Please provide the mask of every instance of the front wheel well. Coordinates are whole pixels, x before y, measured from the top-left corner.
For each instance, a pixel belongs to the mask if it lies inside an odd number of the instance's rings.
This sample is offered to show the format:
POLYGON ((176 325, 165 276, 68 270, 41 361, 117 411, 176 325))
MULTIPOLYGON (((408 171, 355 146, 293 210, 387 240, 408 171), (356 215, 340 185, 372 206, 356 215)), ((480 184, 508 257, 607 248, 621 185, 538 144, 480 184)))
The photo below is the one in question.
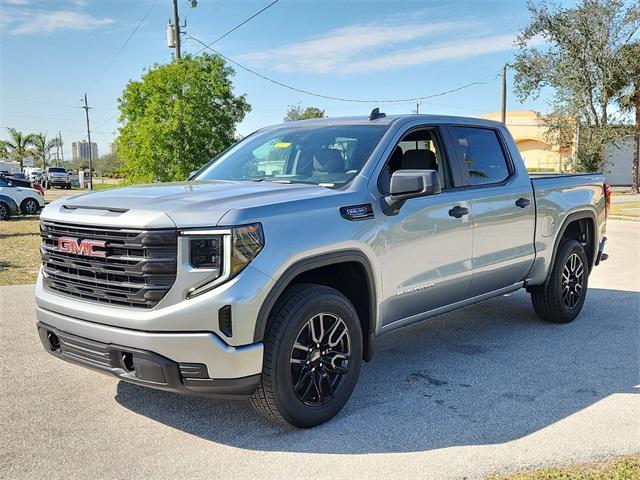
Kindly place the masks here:
MULTIPOLYGON (((353 305, 359 317, 363 334, 363 359, 368 362, 373 356, 373 341, 375 325, 375 295, 371 273, 365 265, 359 261, 344 261, 310 268, 296 274, 287 282, 285 287, 278 288, 278 293, 265 311, 261 312, 267 321, 270 313, 278 298, 282 296, 290 286, 303 283, 322 285, 332 288, 342 293, 353 305)), ((264 329, 263 338, 268 333, 269 327, 268 322, 264 329)))

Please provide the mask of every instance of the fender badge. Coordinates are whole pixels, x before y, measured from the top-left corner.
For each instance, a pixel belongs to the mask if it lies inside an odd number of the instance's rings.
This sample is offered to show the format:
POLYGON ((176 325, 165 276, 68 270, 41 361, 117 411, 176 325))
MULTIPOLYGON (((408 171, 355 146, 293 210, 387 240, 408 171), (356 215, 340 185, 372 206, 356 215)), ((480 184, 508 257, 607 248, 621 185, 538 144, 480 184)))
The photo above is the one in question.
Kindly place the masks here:
POLYGON ((371 204, 363 204, 361 205, 357 205, 341 207, 340 210, 341 216, 346 219, 352 221, 368 219, 374 217, 373 209, 371 204))

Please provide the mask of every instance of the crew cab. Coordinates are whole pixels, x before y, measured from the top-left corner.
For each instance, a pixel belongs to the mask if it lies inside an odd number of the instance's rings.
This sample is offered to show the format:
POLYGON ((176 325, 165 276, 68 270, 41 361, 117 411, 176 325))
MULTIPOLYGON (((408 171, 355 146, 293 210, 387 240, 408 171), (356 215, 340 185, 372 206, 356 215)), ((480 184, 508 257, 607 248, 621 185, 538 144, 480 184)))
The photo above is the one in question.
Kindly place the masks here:
POLYGON ((371 361, 380 335, 457 309, 525 288, 540 319, 561 324, 575 320, 584 305, 591 270, 603 259, 609 191, 601 174, 530 176, 505 125, 487 120, 430 115, 387 116, 375 109, 369 117, 306 120, 265 128, 253 133, 192 174, 190 181, 128 187, 63 198, 48 205, 41 214, 42 266, 36 287, 38 330, 45 349, 61 359, 114 375, 121 380, 173 392, 251 399, 257 410, 274 421, 309 428, 331 419, 344 407, 355 387, 363 361, 371 361))

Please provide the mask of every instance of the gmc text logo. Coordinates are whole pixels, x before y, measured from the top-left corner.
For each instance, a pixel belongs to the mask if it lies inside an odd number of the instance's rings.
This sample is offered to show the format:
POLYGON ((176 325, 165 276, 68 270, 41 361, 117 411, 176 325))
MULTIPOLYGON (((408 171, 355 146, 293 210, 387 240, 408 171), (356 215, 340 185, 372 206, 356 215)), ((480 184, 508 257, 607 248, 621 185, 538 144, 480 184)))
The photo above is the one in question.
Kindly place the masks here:
POLYGON ((98 257, 106 257, 106 251, 95 250, 96 247, 105 248, 106 242, 104 241, 85 239, 81 241, 79 239, 71 237, 60 237, 57 241, 57 248, 59 251, 73 254, 98 257))

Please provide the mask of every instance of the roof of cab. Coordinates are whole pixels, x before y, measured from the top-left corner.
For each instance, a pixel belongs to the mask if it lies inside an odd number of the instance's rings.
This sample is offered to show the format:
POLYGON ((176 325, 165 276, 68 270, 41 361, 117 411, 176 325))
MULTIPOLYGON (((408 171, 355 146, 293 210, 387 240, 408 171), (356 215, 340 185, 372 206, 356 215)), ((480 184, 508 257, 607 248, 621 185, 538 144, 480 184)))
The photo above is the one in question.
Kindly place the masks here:
POLYGON ((404 115, 388 115, 379 117, 372 120, 367 116, 340 117, 318 118, 288 122, 284 124, 273 125, 269 128, 279 127, 283 125, 294 127, 300 126, 331 125, 390 125, 394 123, 415 120, 420 120, 426 123, 471 125, 493 127, 504 125, 500 122, 480 118, 427 114, 406 114, 404 115))

